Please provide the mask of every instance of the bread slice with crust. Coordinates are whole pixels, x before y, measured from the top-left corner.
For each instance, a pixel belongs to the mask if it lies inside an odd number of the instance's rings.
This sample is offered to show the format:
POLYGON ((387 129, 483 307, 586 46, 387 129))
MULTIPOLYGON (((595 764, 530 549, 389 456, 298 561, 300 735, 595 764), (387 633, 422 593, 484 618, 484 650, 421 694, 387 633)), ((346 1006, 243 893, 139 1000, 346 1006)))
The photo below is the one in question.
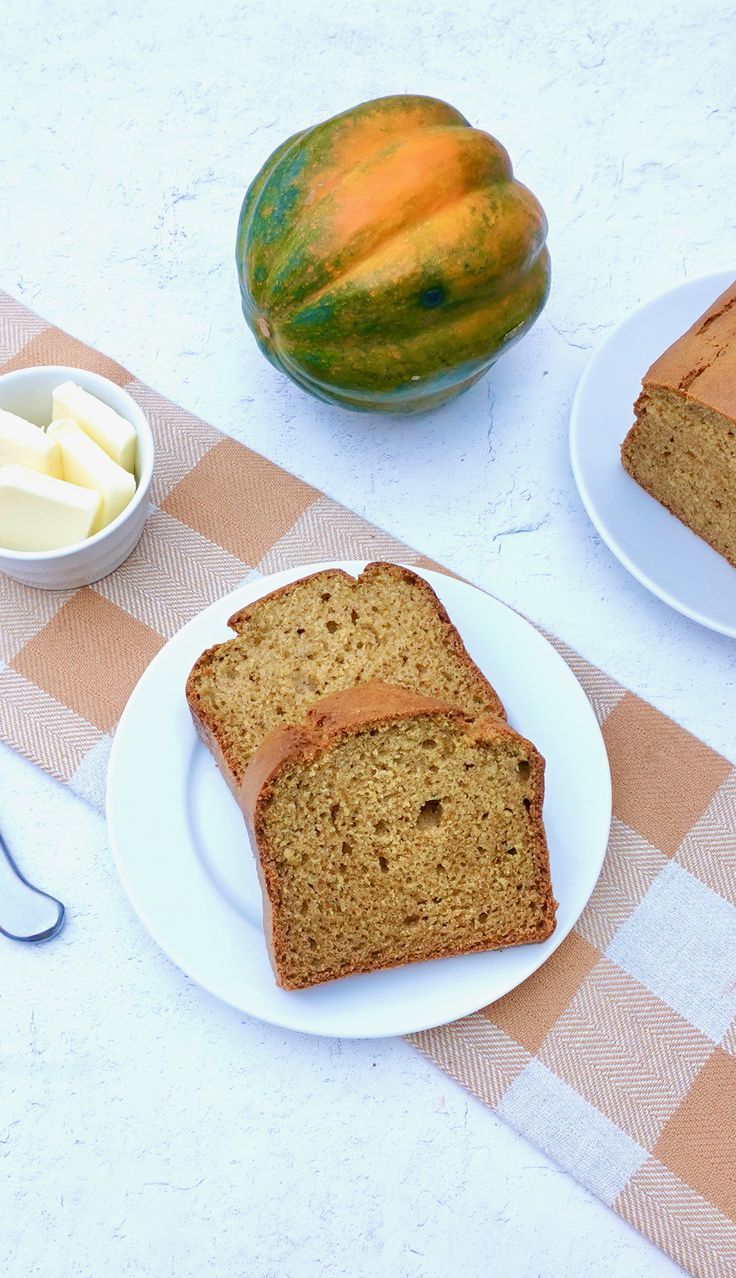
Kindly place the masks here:
POLYGON ((299 989, 336 978, 412 962, 545 940, 555 928, 555 911, 542 813, 545 762, 534 746, 496 716, 475 717, 441 701, 373 681, 315 702, 302 724, 278 727, 262 742, 246 770, 238 795, 253 840, 264 897, 264 923, 277 982, 285 989, 299 989))
POLYGON ((640 486, 736 567, 736 285, 735 281, 698 320, 657 359, 643 377, 642 389, 634 407, 636 418, 621 447, 622 466, 640 486))
POLYGON ((341 569, 324 570, 283 587, 236 613, 229 622, 236 636, 203 652, 189 675, 185 692, 198 731, 236 787, 252 755, 263 737, 279 724, 299 723, 312 700, 375 679, 450 702, 475 715, 490 713, 505 717, 502 703, 490 684, 469 656, 458 633, 433 590, 422 577, 399 565, 378 562, 370 564, 356 579, 341 569))

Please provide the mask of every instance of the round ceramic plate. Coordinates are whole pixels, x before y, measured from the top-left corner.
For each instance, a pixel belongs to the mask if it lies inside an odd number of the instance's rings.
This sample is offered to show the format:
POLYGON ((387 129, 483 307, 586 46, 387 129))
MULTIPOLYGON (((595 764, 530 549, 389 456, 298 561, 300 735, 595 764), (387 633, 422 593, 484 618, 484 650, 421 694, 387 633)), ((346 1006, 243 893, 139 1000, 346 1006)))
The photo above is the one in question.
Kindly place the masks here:
POLYGON ((634 482, 621 465, 620 446, 634 419, 633 405, 639 393, 643 375, 655 359, 690 326, 734 280, 735 271, 689 281, 643 305, 615 328, 593 355, 580 380, 571 412, 570 450, 573 473, 583 503, 596 529, 617 558, 643 585, 676 610, 714 630, 736 637, 736 569, 634 482))
MULTIPOLYGON (((386 1036, 421 1030, 464 1016, 507 993, 535 971, 558 948, 590 898, 603 862, 611 817, 611 787, 607 757, 598 725, 586 697, 566 663, 530 623, 477 588, 436 573, 423 572, 447 608, 471 654, 502 696, 512 724, 536 744, 547 760, 544 816, 550 850, 553 887, 559 903, 557 929, 546 943, 429 962, 335 981, 306 991, 285 992, 275 985, 263 934, 260 890, 246 830, 239 808, 193 728, 184 694, 186 676, 202 649, 232 636, 226 621, 233 612, 283 584, 335 564, 318 564, 291 570, 244 585, 191 621, 160 651, 134 690, 117 729, 109 769, 107 807, 113 851, 123 883, 139 916, 162 948, 191 978, 228 1003, 266 1021, 305 1032, 344 1037, 386 1036)), ((349 562, 339 566, 356 575, 365 564, 349 562)))

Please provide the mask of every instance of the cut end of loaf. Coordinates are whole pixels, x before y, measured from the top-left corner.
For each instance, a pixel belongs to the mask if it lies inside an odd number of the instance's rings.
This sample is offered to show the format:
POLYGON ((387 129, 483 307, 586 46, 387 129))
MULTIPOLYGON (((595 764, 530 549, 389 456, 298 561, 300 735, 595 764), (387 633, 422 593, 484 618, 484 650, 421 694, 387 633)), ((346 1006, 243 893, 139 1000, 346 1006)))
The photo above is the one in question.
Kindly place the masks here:
POLYGON ((271 950, 278 981, 286 989, 299 989, 350 974, 424 960, 545 940, 555 928, 555 911, 542 818, 544 762, 534 747, 496 718, 474 720, 451 707, 418 708, 424 699, 410 697, 392 705, 390 688, 385 690, 382 719, 377 696, 361 721, 361 689, 342 694, 348 711, 346 716, 336 695, 326 715, 316 707, 304 728, 277 731, 259 750, 249 771, 252 791, 244 804, 254 836, 271 920, 271 950))
POLYGON ((635 406, 637 419, 625 439, 621 451, 623 465, 632 478, 651 495, 736 567, 736 422, 692 399, 679 390, 646 385, 635 406))

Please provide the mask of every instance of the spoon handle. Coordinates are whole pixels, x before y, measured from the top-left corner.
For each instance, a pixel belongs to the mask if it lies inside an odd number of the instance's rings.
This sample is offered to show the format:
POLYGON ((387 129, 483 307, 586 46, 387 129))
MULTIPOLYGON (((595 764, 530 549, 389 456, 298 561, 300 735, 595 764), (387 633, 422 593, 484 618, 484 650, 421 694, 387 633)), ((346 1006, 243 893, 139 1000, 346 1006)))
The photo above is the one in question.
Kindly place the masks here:
POLYGON ((49 939, 59 932, 64 922, 65 911, 62 903, 30 884, 17 867, 3 838, 0 833, 0 933, 13 940, 35 942, 49 939))

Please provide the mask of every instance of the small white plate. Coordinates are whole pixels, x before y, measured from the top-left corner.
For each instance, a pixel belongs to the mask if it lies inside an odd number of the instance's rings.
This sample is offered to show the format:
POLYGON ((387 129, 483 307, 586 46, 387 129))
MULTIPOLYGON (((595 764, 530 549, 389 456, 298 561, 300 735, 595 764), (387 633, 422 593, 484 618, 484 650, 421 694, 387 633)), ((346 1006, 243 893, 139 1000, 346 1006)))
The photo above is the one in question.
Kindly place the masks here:
POLYGON ((232 636, 226 621, 233 612, 279 586, 326 567, 340 566, 356 575, 365 565, 361 562, 309 565, 249 583, 206 609, 166 644, 145 672, 127 704, 115 737, 108 776, 108 821, 116 863, 128 895, 146 927, 173 961, 207 990, 245 1012, 278 1025, 310 1033, 344 1037, 377 1037, 418 1031, 467 1015, 508 992, 534 972, 557 948, 577 920, 593 890, 605 856, 611 816, 611 784, 606 750, 591 707, 568 666, 538 631, 516 613, 478 589, 439 573, 423 572, 447 608, 472 655, 501 695, 513 725, 536 744, 547 760, 544 816, 550 850, 553 887, 559 903, 557 929, 546 943, 423 963, 340 980, 301 992, 285 992, 275 985, 262 930, 261 895, 242 813, 193 728, 184 694, 186 675, 203 648, 232 636))
POLYGON ((592 356, 581 378, 571 410, 570 453, 574 478, 585 508, 600 535, 617 558, 649 590, 679 612, 716 631, 736 638, 736 569, 641 488, 625 471, 620 460, 620 446, 634 419, 633 405, 641 388, 641 378, 656 358, 695 322, 736 277, 733 271, 688 281, 646 303, 615 328, 592 356))

